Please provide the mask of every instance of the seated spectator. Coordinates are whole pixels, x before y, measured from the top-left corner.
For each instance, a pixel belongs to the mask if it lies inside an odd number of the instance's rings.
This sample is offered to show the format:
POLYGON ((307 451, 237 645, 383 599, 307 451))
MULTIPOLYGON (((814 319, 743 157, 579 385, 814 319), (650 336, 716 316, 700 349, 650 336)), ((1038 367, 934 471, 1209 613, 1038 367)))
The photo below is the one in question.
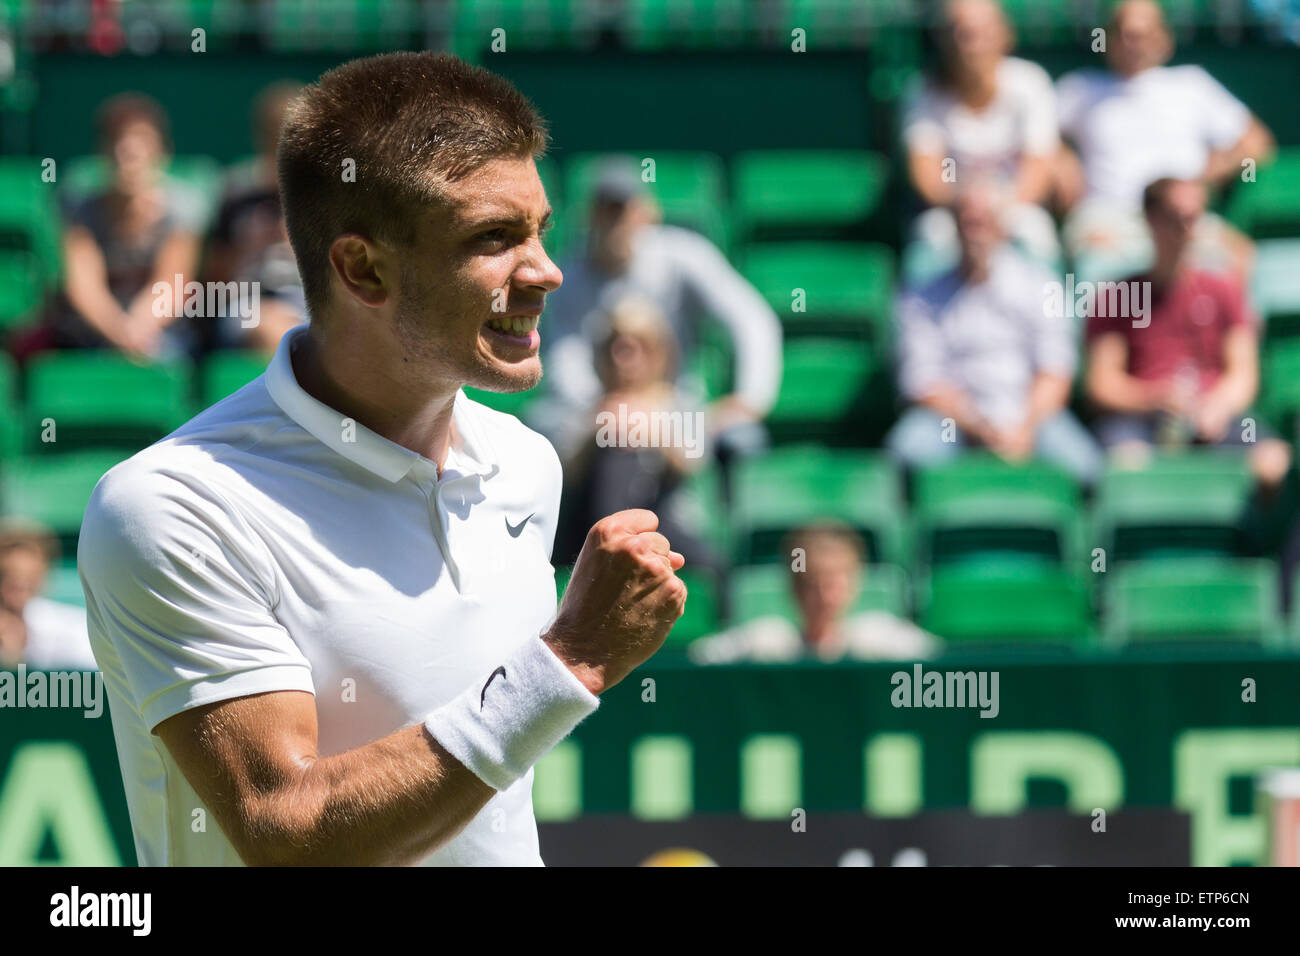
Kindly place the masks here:
POLYGON ((260 93, 254 107, 254 133, 259 152, 253 160, 230 171, 211 238, 207 266, 211 282, 257 282, 260 298, 257 324, 248 327, 247 317, 231 314, 217 317, 213 345, 218 348, 251 348, 272 355, 285 331, 307 320, 305 299, 281 212, 276 167, 276 153, 285 113, 302 86, 290 80, 270 85, 260 93))
POLYGON ((854 611, 866 570, 863 542, 851 528, 828 521, 797 529, 788 536, 782 551, 787 555, 802 547, 806 560, 804 570, 791 570, 790 583, 798 614, 798 624, 776 615, 761 617, 712 637, 698 639, 689 645, 687 654, 695 663, 712 664, 742 662, 786 662, 804 659, 824 661, 887 659, 919 659, 934 656, 941 642, 912 623, 884 611, 854 611))
POLYGON ((597 177, 585 252, 564 265, 564 284, 549 296, 541 334, 549 400, 539 403, 532 425, 553 436, 569 416, 590 406, 602 394, 592 355, 606 314, 614 303, 630 293, 655 302, 668 321, 678 356, 677 384, 696 401, 704 402, 703 384, 683 375, 706 316, 720 321, 728 331, 736 359, 734 392, 717 400, 708 411, 716 450, 725 465, 732 455, 752 453, 767 444, 760 421, 773 405, 781 382, 781 325, 770 306, 731 266, 721 252, 705 238, 686 229, 660 224, 656 206, 636 168, 611 159, 597 177))
POLYGON ((101 107, 98 119, 100 142, 112 172, 108 189, 78 202, 69 214, 63 242, 66 271, 64 294, 53 315, 52 344, 57 348, 113 348, 139 360, 190 355, 196 343, 193 323, 183 315, 184 283, 195 276, 203 214, 201 198, 165 177, 163 170, 170 149, 167 118, 159 105, 147 97, 129 93, 113 97, 101 107), (155 283, 165 283, 169 291, 159 296, 154 290, 155 283))
POLYGON ((964 447, 983 446, 1009 462, 1021 462, 1035 456, 1056 464, 1087 484, 1100 473, 1101 455, 1091 437, 1066 408, 1076 362, 1075 336, 1070 320, 1045 306, 1050 288, 1062 285, 1056 277, 1026 260, 1005 244, 992 193, 976 184, 961 192, 953 207, 961 250, 959 266, 904 293, 898 308, 899 383, 902 396, 912 404, 886 438, 886 446, 905 467, 913 468, 950 459, 964 447))
POLYGON ((53 601, 43 597, 49 567, 58 557, 58 541, 45 530, 32 524, 9 521, 0 527, 0 666, 16 666, 19 662, 36 669, 98 669, 90 647, 85 613, 82 608, 53 601))
POLYGON ((950 0, 944 6, 939 38, 941 62, 938 74, 929 77, 904 109, 903 132, 911 184, 929 208, 914 223, 915 238, 951 261, 956 259, 957 236, 949 207, 960 184, 980 179, 994 184, 1004 231, 1028 254, 1046 264, 1056 265, 1060 254, 1055 224, 1045 207, 1052 185, 1052 162, 1059 148, 1054 94, 1048 73, 1036 64, 1007 55, 1015 39, 997 0, 950 0))
POLYGON ((687 565, 712 574, 722 594, 724 563, 682 520, 678 495, 683 479, 709 462, 710 441, 700 409, 674 385, 675 346, 671 329, 655 305, 631 296, 616 303, 606 317, 596 356, 596 369, 604 393, 587 411, 574 417, 556 447, 564 463, 565 485, 553 557, 555 565, 574 564, 589 529, 604 516, 629 508, 646 508, 659 515, 659 530, 686 559, 687 565), (658 425, 651 426, 651 416, 659 416, 658 425))
POLYGON ((1144 192, 1144 211, 1154 241, 1155 257, 1151 270, 1125 280, 1131 290, 1142 288, 1132 283, 1150 283, 1143 315, 1100 296, 1088 324, 1087 395, 1102 414, 1095 426, 1100 441, 1122 465, 1140 465, 1156 444, 1171 448, 1189 444, 1248 447, 1254 473, 1265 491, 1279 487, 1291 462, 1288 444, 1272 435, 1250 410, 1259 386, 1258 326, 1238 280, 1198 269, 1191 264, 1190 249, 1208 198, 1204 183, 1164 178, 1152 183, 1144 192))
MULTIPOLYGON (((1077 261, 1091 257, 1129 263, 1150 261, 1151 247, 1140 212, 1143 187, 1159 178, 1202 179, 1218 186, 1241 174, 1243 160, 1249 158, 1264 166, 1273 152, 1273 138, 1265 126, 1237 99, 1198 65, 1165 66, 1175 47, 1160 5, 1152 0, 1128 0, 1116 7, 1106 33, 1108 70, 1087 69, 1067 74, 1058 81, 1058 106, 1062 133, 1077 149, 1082 166, 1065 150, 1057 175, 1064 205, 1075 206, 1063 229, 1068 249, 1077 261)), ((1205 216, 1199 224, 1194 252, 1199 264, 1246 274, 1251 256, 1251 243, 1216 216, 1205 216)))

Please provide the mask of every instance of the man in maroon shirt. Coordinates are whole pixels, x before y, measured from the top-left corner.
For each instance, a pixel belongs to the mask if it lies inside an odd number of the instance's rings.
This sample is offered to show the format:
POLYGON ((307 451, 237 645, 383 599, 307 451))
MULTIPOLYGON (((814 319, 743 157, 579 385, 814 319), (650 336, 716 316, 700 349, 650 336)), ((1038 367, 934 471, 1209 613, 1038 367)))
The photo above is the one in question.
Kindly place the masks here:
POLYGON ((1249 412, 1259 387, 1257 322, 1236 279, 1191 268, 1187 257, 1194 230, 1205 210, 1208 192, 1202 182, 1161 179, 1147 186, 1142 203, 1156 254, 1151 270, 1126 280, 1129 289, 1138 288, 1132 283, 1149 283, 1147 294, 1126 299, 1147 303, 1144 315, 1124 314, 1101 294, 1088 321, 1087 395, 1102 413, 1096 425, 1098 438, 1117 460, 1134 463, 1150 453, 1152 445, 1203 444, 1249 448, 1252 469, 1263 488, 1277 488, 1290 466, 1290 449, 1249 412))

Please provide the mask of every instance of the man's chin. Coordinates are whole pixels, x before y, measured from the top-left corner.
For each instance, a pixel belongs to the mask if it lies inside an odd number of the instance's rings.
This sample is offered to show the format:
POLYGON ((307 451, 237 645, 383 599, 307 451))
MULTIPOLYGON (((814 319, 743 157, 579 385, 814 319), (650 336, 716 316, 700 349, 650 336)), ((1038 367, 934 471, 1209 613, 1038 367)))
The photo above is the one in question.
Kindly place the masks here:
POLYGON ((534 356, 529 359, 505 366, 499 364, 483 370, 473 380, 465 382, 466 386, 482 391, 498 393, 517 393, 527 391, 537 386, 542 378, 542 364, 539 357, 534 356))

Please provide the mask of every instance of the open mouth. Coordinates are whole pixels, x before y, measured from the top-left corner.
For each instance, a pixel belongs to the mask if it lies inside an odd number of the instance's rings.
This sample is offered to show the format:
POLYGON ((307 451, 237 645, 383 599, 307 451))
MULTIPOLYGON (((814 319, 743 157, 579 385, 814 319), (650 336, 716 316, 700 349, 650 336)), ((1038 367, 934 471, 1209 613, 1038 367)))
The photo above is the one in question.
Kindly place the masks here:
POLYGON ((540 316, 502 316, 496 316, 484 323, 484 327, 498 340, 503 340, 518 347, 535 348, 540 344, 540 335, 537 329, 540 316))

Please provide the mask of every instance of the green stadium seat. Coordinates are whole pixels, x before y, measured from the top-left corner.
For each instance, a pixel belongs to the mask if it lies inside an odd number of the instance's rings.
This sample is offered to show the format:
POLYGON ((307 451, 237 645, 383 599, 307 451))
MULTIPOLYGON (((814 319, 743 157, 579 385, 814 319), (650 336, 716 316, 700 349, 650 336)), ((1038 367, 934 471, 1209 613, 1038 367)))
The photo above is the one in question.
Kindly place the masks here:
POLYGON ((495 29, 505 30, 506 50, 583 47, 593 42, 598 23, 593 8, 582 0, 476 0, 476 2, 454 4, 453 40, 454 52, 477 63, 490 47, 495 29))
POLYGON ((778 444, 796 441, 832 441, 852 430, 858 422, 858 414, 864 410, 874 377, 878 371, 878 360, 875 352, 841 339, 805 338, 786 342, 783 347, 783 366, 782 381, 776 402, 766 419, 773 441, 778 444))
POLYGON ((1257 244, 1252 284, 1255 306, 1266 321, 1265 332, 1268 340, 1300 336, 1300 239, 1263 240, 1257 244))
POLYGON ((0 461, 17 455, 21 452, 21 416, 19 399, 18 372, 12 357, 6 352, 0 350, 0 408, 4 408, 4 414, 0 415, 0 461))
POLYGON ((1228 207, 1228 219, 1256 239, 1300 237, 1300 146, 1279 148, 1275 162, 1257 169, 1255 182, 1237 183, 1228 207))
POLYGON ((745 39, 747 29, 751 26, 750 5, 744 0, 627 0, 623 5, 623 20, 622 31, 630 47, 639 50, 656 50, 668 48, 705 49, 723 49, 738 45, 745 39))
POLYGON ((1137 470, 1109 468, 1098 485, 1094 509, 1093 543, 1106 549, 1109 562, 1156 556, 1235 555, 1240 547, 1240 521, 1254 483, 1244 453, 1206 449, 1155 457, 1148 467, 1137 470))
POLYGON ((665 641, 664 649, 681 648, 696 638, 715 633, 720 629, 722 624, 719 613, 718 585, 713 576, 685 567, 677 573, 689 590, 683 614, 673 626, 665 641))
POLYGON ((1144 642, 1192 642, 1257 643, 1275 647, 1286 643, 1285 628, 1278 612, 1278 573, 1275 563, 1261 559, 1184 558, 1132 562, 1110 572, 1105 583, 1105 639, 1112 646, 1144 642))
MULTIPOLYGON (((777 616, 798 624, 798 612, 791 585, 791 573, 787 565, 778 564, 737 568, 731 573, 732 625, 738 625, 764 616, 777 616)), ((874 564, 865 566, 859 594, 853 608, 854 612, 883 611, 905 619, 908 615, 908 591, 907 576, 903 568, 890 564, 874 564)))
POLYGON ((60 562, 50 567, 43 596, 50 600, 65 604, 85 607, 85 597, 81 584, 75 556, 65 556, 60 562))
POLYGON ((35 321, 45 300, 45 290, 41 265, 36 255, 29 251, 21 250, 0 249, 0 331, 26 325, 35 321))
POLYGON ((724 164, 720 157, 710 152, 649 149, 633 153, 577 153, 565 161, 564 191, 570 241, 576 241, 586 230, 593 189, 606 164, 622 162, 645 179, 652 171, 646 160, 653 160, 653 180, 645 183, 662 209, 664 222, 698 231, 724 250, 728 247, 724 164))
POLYGON ((890 341, 894 267, 894 253, 886 246, 874 243, 826 242, 798 242, 794 243, 758 243, 746 247, 742 262, 742 272, 779 315, 788 336, 815 335, 873 338, 878 342, 890 341), (796 299, 796 290, 803 291, 796 299))
POLYGON ((734 478, 731 526, 734 539, 734 553, 738 564, 786 563, 791 556, 780 553, 782 539, 789 530, 820 519, 839 519, 863 533, 869 562, 905 565, 907 556, 900 476, 894 462, 877 452, 826 449, 818 446, 788 446, 738 464, 734 478))
POLYGON ((170 433, 191 416, 189 363, 165 362, 141 365, 110 351, 40 353, 28 366, 25 412, 25 449, 31 452, 62 451, 89 447, 138 449, 170 433), (55 423, 55 442, 42 441, 43 423, 48 418, 55 423))
POLYGON ((1284 435, 1294 437, 1296 433, 1296 414, 1300 409, 1300 338, 1272 341, 1265 347, 1262 361, 1261 408, 1270 420, 1282 428, 1284 435))
POLYGON ((204 361, 201 374, 200 404, 205 408, 223 399, 244 386, 266 371, 268 363, 267 357, 256 352, 244 350, 222 350, 210 354, 204 361))
POLYGON ((879 206, 888 178, 888 163, 884 156, 869 151, 763 150, 738 153, 733 162, 733 232, 737 241, 747 241, 761 234, 786 230, 813 230, 823 234, 866 222, 879 206))
MULTIPOLYGON (((10 254, 24 253, 35 258, 41 285, 48 289, 56 283, 61 270, 61 227, 55 197, 55 184, 42 179, 45 169, 41 159, 33 157, 2 157, 0 161, 0 250, 10 254)), ((5 279, 18 282, 19 288, 4 292, 5 307, 11 310, 26 303, 31 294, 27 291, 29 280, 25 275, 27 268, 20 260, 8 263, 5 279)))
POLYGON ((882 28, 903 20, 913 11, 909 5, 895 3, 890 0, 789 0, 783 7, 783 36, 788 38, 791 30, 798 28, 806 30, 809 48, 827 49, 860 48, 877 38, 877 32, 882 28))
POLYGON ((6 516, 22 517, 42 523, 59 537, 65 554, 75 554, 75 543, 89 497, 98 481, 108 470, 129 455, 113 450, 86 450, 55 456, 28 456, 6 461, 0 474, 0 508, 6 516))
POLYGON ((950 642, 977 642, 985 644, 1080 644, 1091 636, 1091 610, 1086 585, 1077 574, 1066 569, 1047 566, 1009 569, 996 565, 960 564, 936 567, 923 591, 921 627, 950 642))
POLYGON ((1079 555, 1083 525, 1079 487, 1070 475, 1046 463, 1033 461, 1020 465, 1009 464, 991 455, 975 452, 960 456, 949 463, 921 469, 916 476, 914 509, 916 559, 921 565, 1017 556, 1030 561, 1067 562, 1079 555))

